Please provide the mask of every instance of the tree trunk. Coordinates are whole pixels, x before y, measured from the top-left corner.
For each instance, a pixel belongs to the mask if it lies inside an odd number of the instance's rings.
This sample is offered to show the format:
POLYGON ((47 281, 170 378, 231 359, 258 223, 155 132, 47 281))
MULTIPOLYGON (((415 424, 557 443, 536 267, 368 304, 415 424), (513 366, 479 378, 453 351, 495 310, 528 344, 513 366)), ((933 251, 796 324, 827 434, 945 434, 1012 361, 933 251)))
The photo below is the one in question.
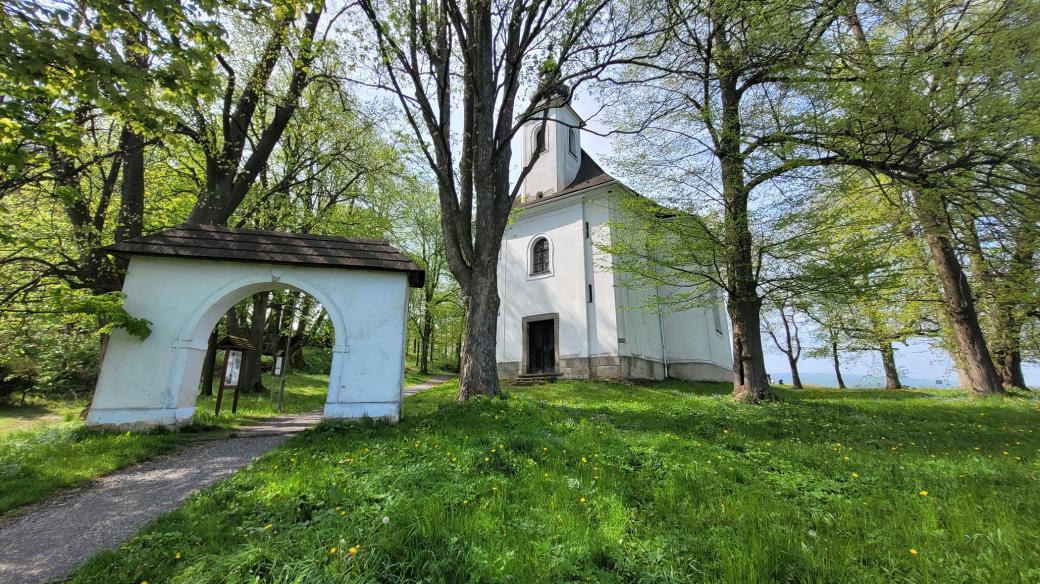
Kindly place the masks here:
POLYGON ((214 329, 209 337, 206 354, 204 358, 201 395, 206 396, 213 396, 213 383, 216 357, 217 351, 216 346, 218 339, 217 327, 215 325, 214 329))
POLYGON ((760 330, 760 318, 761 300, 757 298, 749 301, 739 302, 732 298, 728 303, 728 309, 732 323, 734 382, 733 398, 737 401, 749 403, 756 403, 766 396, 769 387, 765 365, 760 330))
POLYGON ((847 389, 841 373, 838 348, 838 345, 836 341, 832 341, 831 345, 833 366, 836 375, 838 388, 841 389, 847 389))
POLYGON ((498 378, 496 358, 496 340, 497 319, 500 301, 497 289, 497 268, 494 262, 486 262, 481 271, 474 270, 472 279, 463 291, 463 299, 466 311, 466 324, 461 357, 460 384, 458 400, 463 401, 476 395, 501 396, 498 378))
MULTIPOLYGON (((755 276, 753 241, 749 226, 748 205, 749 192, 744 178, 745 169, 741 148, 742 124, 740 108, 741 93, 738 89, 739 79, 734 75, 724 75, 719 79, 721 104, 721 133, 715 154, 720 163, 725 214, 724 235, 728 273, 728 308, 732 321, 734 382, 733 397, 737 402, 756 403, 767 395, 769 388, 761 336, 761 300, 757 291, 757 280, 755 276)), ((728 26, 723 22, 714 22, 714 39, 720 47, 720 70, 732 70, 733 65, 725 53, 729 45, 727 34, 728 26)))
POLYGON ((244 352, 240 373, 239 385, 241 393, 255 393, 265 391, 262 381, 261 358, 264 343, 267 308, 270 292, 262 292, 254 295, 249 328, 248 329, 248 339, 255 348, 244 352))
POLYGON ((991 320, 994 324, 991 338, 992 346, 992 359, 1004 386, 1025 388, 1024 374, 1022 368, 1021 345, 1022 326, 1015 314, 1016 307, 1014 303, 1005 300, 994 303, 994 314, 991 320))
POLYGON ((801 389, 803 388, 798 371, 797 360, 789 356, 788 359, 792 377, 792 387, 796 389, 801 389))
POLYGON ((881 345, 878 350, 880 351, 886 379, 886 389, 900 389, 903 387, 899 378, 898 370, 895 362, 894 353, 894 349, 891 343, 886 342, 881 345))
POLYGON ((143 223, 145 182, 144 139, 130 128, 129 124, 124 127, 122 138, 124 149, 122 164, 122 174, 120 206, 115 233, 115 241, 119 242, 129 238, 141 236, 143 232, 143 223))
POLYGON ((462 339, 461 334, 457 336, 455 346, 455 365, 457 371, 461 366, 462 339))
MULTIPOLYGON (((286 94, 278 101, 273 114, 256 133, 256 137, 250 140, 255 115, 291 32, 295 16, 290 10, 275 26, 232 109, 230 93, 225 98, 225 109, 219 121, 225 139, 219 147, 214 147, 205 138, 205 128, 197 128, 198 141, 205 152, 206 184, 188 218, 188 223, 224 225, 237 209, 264 168, 299 105, 300 98, 310 80, 310 67, 316 55, 314 39, 323 8, 320 2, 313 10, 304 14, 304 24, 290 74, 286 94)), ((228 89, 234 89, 232 76, 228 89)), ((196 111, 199 118, 205 114, 200 111, 196 111)))
POLYGON ((423 326, 420 347, 420 369, 422 373, 429 373, 429 361, 433 331, 433 325, 431 312, 428 305, 424 313, 423 326))
POLYGON ((990 395, 1003 393, 1002 381, 996 370, 980 325, 970 285, 950 240, 944 217, 945 204, 939 194, 933 191, 915 190, 913 194, 915 211, 923 231, 944 291, 944 305, 954 333, 954 340, 969 380, 971 392, 977 395, 990 395))

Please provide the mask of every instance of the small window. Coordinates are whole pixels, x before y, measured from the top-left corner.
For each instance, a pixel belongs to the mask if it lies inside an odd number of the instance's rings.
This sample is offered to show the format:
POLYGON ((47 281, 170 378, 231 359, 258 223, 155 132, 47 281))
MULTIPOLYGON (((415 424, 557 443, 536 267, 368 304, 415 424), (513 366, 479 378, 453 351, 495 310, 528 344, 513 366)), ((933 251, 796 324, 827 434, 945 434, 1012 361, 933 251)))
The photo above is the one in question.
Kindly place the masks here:
POLYGON ((545 127, 541 126, 535 130, 535 152, 539 152, 539 153, 547 151, 546 141, 545 136, 545 127))
POLYGON ((571 128, 569 134, 569 150, 570 154, 576 158, 578 157, 578 129, 571 128))
POLYGON ((550 272, 549 265, 549 244, 547 239, 543 237, 536 241, 532 249, 532 255, 531 274, 534 275, 548 274, 550 272))

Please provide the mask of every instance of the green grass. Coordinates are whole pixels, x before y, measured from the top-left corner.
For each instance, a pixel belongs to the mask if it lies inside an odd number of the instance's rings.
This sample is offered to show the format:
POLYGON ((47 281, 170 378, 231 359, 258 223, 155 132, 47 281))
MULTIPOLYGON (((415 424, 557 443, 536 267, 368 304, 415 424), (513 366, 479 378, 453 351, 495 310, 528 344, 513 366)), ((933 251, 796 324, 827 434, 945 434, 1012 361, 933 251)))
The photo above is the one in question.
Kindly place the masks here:
POLYGON ((286 390, 281 412, 277 408, 278 379, 271 375, 264 374, 264 384, 268 391, 262 394, 240 395, 237 413, 233 415, 231 411, 234 391, 226 391, 222 399, 221 413, 218 417, 214 413, 216 396, 200 396, 196 402, 195 425, 203 428, 218 427, 232 427, 253 422, 264 418, 308 412, 322 409, 327 396, 328 386, 328 375, 323 375, 292 372, 287 377, 286 390), (273 403, 271 399, 271 389, 275 392, 273 403))
POLYGON ((327 424, 296 438, 233 477, 193 497, 180 509, 159 519, 120 549, 98 555, 73 576, 74 582, 562 582, 1040 582, 1040 412, 1036 400, 1020 397, 976 401, 950 391, 780 391, 784 400, 751 407, 731 403, 726 385, 670 383, 646 386, 585 382, 563 382, 542 387, 509 390, 509 399, 453 403, 453 385, 408 398, 404 420, 396 426, 327 424))
MULTIPOLYGON (((118 469, 174 450, 203 431, 233 428, 269 417, 317 410, 322 407, 327 394, 327 376, 290 373, 283 409, 280 415, 268 400, 269 395, 241 395, 237 415, 231 415, 231 393, 225 394, 221 416, 213 415, 214 397, 199 397, 193 425, 181 431, 157 431, 146 433, 123 433, 93 430, 86 427, 77 414, 86 404, 65 404, 67 411, 62 413, 61 404, 0 409, 0 428, 9 428, 18 424, 29 430, 8 430, 0 433, 0 514, 8 513, 20 506, 40 500, 62 489, 76 486, 118 469)), ((265 376, 266 387, 277 387, 274 378, 265 376)))
POLYGON ((86 400, 62 400, 34 399, 25 405, 8 405, 0 406, 0 439, 9 433, 27 431, 38 427, 54 425, 77 420, 80 414, 90 403, 86 400))
POLYGON ((165 431, 136 434, 92 431, 78 421, 47 426, 33 430, 7 433, 0 441, 0 513, 6 513, 19 506, 40 500, 63 488, 73 487, 117 469, 174 449, 183 441, 180 433, 165 431))

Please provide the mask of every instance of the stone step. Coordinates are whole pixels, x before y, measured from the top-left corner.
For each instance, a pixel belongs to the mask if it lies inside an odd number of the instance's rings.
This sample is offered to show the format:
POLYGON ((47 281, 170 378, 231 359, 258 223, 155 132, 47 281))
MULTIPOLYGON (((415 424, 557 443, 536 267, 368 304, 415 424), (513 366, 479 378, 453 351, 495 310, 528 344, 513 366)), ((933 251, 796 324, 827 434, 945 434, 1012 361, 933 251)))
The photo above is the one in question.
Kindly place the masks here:
POLYGON ((514 384, 521 386, 526 385, 537 385, 555 382, 558 379, 563 375, 559 373, 539 373, 537 374, 522 374, 517 377, 514 384))

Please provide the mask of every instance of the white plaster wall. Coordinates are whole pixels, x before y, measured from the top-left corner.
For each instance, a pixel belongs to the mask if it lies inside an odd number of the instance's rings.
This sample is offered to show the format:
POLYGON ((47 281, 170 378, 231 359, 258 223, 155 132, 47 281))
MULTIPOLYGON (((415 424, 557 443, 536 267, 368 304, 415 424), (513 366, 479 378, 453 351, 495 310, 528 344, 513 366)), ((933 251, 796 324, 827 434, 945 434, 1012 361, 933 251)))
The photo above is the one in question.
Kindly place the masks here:
POLYGON ((589 356, 617 356, 619 349, 618 339, 619 335, 618 300, 616 296, 616 275, 613 270, 611 256, 602 251, 603 246, 609 245, 611 236, 609 223, 611 199, 611 190, 607 188, 591 189, 582 202, 584 218, 590 225, 590 238, 585 241, 589 281, 593 286, 593 302, 588 306, 589 320, 591 324, 588 334, 589 338, 589 356))
MULTIPOLYGON (((666 345, 669 363, 711 363, 726 369, 732 368, 731 346, 726 311, 720 307, 721 312, 720 316, 721 332, 716 330, 711 307, 693 307, 685 310, 668 313, 664 315, 666 345)), ((661 295, 668 295, 668 290, 662 288, 661 295)))
MULTIPOLYGON (((618 289, 619 306, 617 318, 625 323, 624 343, 619 343, 620 355, 644 358, 653 361, 663 361, 661 327, 661 320, 658 309, 648 307, 652 302, 654 294, 653 290, 637 286, 626 286, 622 284, 618 289)), ((623 277, 618 278, 624 282, 623 277)))
POLYGON ((513 223, 508 226, 504 235, 499 264, 499 282, 500 306, 498 325, 497 360, 501 362, 521 362, 523 357, 523 317, 551 313, 559 313, 559 350, 560 359, 587 355, 584 258, 582 253, 583 233, 580 204, 565 204, 537 210, 522 210, 513 223), (551 276, 529 276, 529 250, 533 241, 538 236, 548 237, 551 247, 551 276))
POLYGON ((571 128, 579 127, 582 121, 570 107, 551 109, 548 113, 548 119, 544 121, 540 119, 529 121, 522 129, 524 161, 525 165, 533 158, 536 132, 544 123, 547 151, 542 153, 524 180, 522 191, 522 200, 531 200, 536 198, 536 193, 541 192, 546 195, 560 191, 573 181, 580 166, 580 131, 578 135, 578 156, 570 155, 568 134, 571 128))
POLYGON ((307 292, 323 305, 336 332, 325 417, 370 417, 398 419, 404 370, 407 297, 406 273, 318 268, 137 256, 131 259, 123 289, 127 296, 125 307, 130 314, 151 321, 152 333, 142 342, 118 330, 111 336, 88 418, 89 424, 123 426, 176 425, 191 421, 208 335, 229 307, 251 294, 266 290, 290 288, 307 292))

